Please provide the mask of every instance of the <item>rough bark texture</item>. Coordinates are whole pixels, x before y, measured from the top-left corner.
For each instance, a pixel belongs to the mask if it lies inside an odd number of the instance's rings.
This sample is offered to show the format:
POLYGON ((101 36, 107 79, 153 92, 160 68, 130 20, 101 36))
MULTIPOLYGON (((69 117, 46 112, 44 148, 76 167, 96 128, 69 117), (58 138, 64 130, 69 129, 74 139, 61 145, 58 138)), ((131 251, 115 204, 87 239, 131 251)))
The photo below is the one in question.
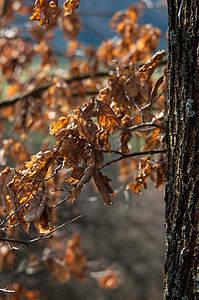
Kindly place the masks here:
POLYGON ((168 102, 167 107, 166 128, 168 153, 167 178, 165 194, 166 216, 166 249, 165 268, 164 291, 164 300, 178 299, 189 300, 199 299, 199 272, 198 231, 199 215, 198 211, 199 197, 199 69, 198 65, 199 53, 199 25, 198 0, 168 0, 169 27, 168 56, 168 102))

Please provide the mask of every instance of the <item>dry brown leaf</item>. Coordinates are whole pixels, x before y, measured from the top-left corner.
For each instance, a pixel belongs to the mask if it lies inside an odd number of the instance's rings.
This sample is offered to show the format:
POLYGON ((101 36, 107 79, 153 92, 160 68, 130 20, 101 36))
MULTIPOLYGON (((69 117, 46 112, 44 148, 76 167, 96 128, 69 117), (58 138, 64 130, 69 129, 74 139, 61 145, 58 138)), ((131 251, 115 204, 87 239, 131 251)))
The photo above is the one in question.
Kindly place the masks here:
POLYGON ((99 125, 106 129, 110 134, 114 133, 117 128, 119 127, 120 123, 117 117, 113 111, 107 103, 100 101, 97 100, 97 106, 99 115, 98 116, 98 121, 99 125))
POLYGON ((45 207, 46 199, 47 201, 47 196, 44 192, 43 190, 37 190, 35 194, 33 196, 31 200, 31 203, 27 210, 26 209, 25 216, 25 221, 28 222, 34 221, 40 219, 41 216, 45 207))
POLYGON ((158 149, 158 148, 160 145, 159 135, 161 131, 159 128, 158 128, 153 131, 153 132, 149 137, 145 139, 145 146, 141 148, 142 151, 149 150, 158 149))
POLYGON ((127 187, 128 190, 130 188, 132 192, 134 192, 138 194, 141 194, 141 189, 144 188, 146 189, 147 187, 146 182, 150 174, 152 165, 149 161, 149 159, 148 157, 144 157, 146 158, 140 159, 140 161, 138 170, 138 174, 134 175, 132 183, 130 183, 127 187))
POLYGON ((167 53, 165 50, 160 50, 142 66, 139 70, 140 75, 144 78, 145 82, 148 82, 150 79, 153 73, 157 66, 167 53))
POLYGON ((112 180, 105 175, 102 175, 102 174, 99 170, 95 169, 94 172, 94 181, 101 195, 104 200, 104 204, 107 205, 111 205, 113 203, 110 199, 110 194, 114 196, 114 197, 116 196, 114 192, 108 183, 112 180))
POLYGON ((46 25, 47 27, 49 23, 51 18, 55 18, 57 16, 58 10, 58 0, 36 0, 34 5, 35 5, 34 11, 32 17, 30 17, 30 21, 37 20, 39 20, 41 25, 46 25))
POLYGON ((165 181, 166 164, 166 156, 160 155, 160 156, 159 160, 155 162, 155 163, 152 167, 150 177, 154 184, 156 188, 160 188, 164 185, 166 180, 165 181))
POLYGON ((65 16, 70 15, 78 8, 80 0, 68 0, 64 2, 63 7, 64 12, 65 16))

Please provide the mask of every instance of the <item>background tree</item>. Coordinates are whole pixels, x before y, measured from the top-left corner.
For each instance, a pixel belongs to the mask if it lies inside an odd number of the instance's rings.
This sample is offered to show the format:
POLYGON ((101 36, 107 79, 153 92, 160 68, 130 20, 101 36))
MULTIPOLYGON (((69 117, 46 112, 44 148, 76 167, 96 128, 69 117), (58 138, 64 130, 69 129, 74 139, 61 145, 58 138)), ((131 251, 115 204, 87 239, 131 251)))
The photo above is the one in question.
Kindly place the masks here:
POLYGON ((198 163, 199 155, 199 74, 198 62, 199 56, 198 50, 199 30, 199 24, 198 5, 197 1, 185 1, 168 1, 169 23, 168 58, 168 93, 166 125, 168 162, 167 165, 167 177, 165 197, 166 211, 166 247, 165 278, 164 299, 197 299, 199 294, 198 285, 198 254, 198 228, 199 216, 198 212, 199 188, 199 167, 198 163))

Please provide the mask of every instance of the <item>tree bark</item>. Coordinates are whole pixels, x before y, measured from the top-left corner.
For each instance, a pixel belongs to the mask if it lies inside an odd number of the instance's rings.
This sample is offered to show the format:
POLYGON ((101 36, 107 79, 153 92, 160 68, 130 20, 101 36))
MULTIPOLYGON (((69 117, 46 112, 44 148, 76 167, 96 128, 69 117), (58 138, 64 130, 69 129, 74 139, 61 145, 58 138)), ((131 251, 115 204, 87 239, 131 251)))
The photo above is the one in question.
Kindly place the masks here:
POLYGON ((166 134, 168 159, 166 176, 165 201, 166 250, 165 265, 164 292, 163 300, 177 299, 190 300, 199 299, 199 259, 198 236, 199 214, 198 208, 199 200, 199 69, 198 65, 199 53, 199 13, 198 0, 168 0, 169 29, 168 36, 168 95, 166 121, 166 134))

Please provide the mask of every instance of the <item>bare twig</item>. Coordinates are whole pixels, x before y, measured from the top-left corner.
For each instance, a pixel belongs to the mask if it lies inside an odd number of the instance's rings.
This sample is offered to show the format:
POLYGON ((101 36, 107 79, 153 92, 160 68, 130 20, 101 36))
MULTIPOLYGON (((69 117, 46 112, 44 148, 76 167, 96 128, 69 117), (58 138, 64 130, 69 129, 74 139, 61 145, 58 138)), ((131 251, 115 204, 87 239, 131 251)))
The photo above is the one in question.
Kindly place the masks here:
POLYGON ((0 223, 0 227, 1 227, 10 219, 22 208, 32 199, 28 199, 28 200, 23 203, 25 204, 23 204, 17 209, 8 217, 2 222, 0 223))
POLYGON ((55 228, 49 232, 45 234, 41 235, 41 237, 45 237, 49 235, 50 234, 51 234, 60 229, 70 224, 83 217, 83 215, 80 215, 75 218, 59 226, 55 228))
POLYGON ((122 155, 122 156, 107 163, 102 166, 101 169, 107 166, 126 158, 131 157, 137 156, 148 155, 163 153, 166 153, 166 149, 158 149, 154 150, 142 151, 136 152, 125 154, 122 155))
MULTIPOLYGON (((70 193, 69 195, 58 203, 51 208, 53 209, 59 206, 65 202, 70 198, 70 193)), ((59 189, 63 191, 65 190, 61 189, 59 189)))
MULTIPOLYGON (((31 96, 35 98, 36 97, 40 97, 42 93, 43 92, 53 85, 55 83, 52 81, 50 81, 46 83, 38 87, 37 87, 31 91, 30 91, 23 93, 16 97, 11 98, 8 100, 3 100, 0 104, 0 109, 14 105, 19 101, 26 98, 31 96)), ((87 74, 83 76, 75 76, 67 79, 63 79, 64 82, 67 83, 71 83, 75 81, 79 81, 90 78, 92 76, 89 74, 87 74)), ((101 78, 109 76, 111 70, 110 70, 103 72, 99 72, 94 75, 93 78, 101 78)), ((85 94, 89 96, 91 95, 95 95, 99 93, 98 91, 90 91, 86 93, 85 94)), ((163 61, 159 62, 159 65, 165 65, 167 62, 167 60, 161 60, 163 61)), ((142 62, 138 62, 137 65, 141 67, 144 63, 142 62)), ((74 96, 78 96, 77 92, 72 95, 74 96)), ((129 68, 129 66, 126 66, 126 68, 129 68)))
POLYGON ((26 241, 15 239, 10 238, 6 238, 0 237, 0 240, 6 242, 10 242, 17 243, 21 244, 28 245, 32 243, 37 242, 40 240, 43 240, 48 238, 52 238, 54 236, 50 235, 52 236, 41 236, 41 237, 26 241))
POLYGON ((44 179, 44 181, 47 181, 54 177, 62 167, 63 164, 60 164, 55 170, 55 171, 52 175, 47 178, 44 179))
MULTIPOLYGON (((40 97, 40 96, 42 93, 43 92, 53 85, 54 83, 55 82, 51 81, 36 88, 31 91, 30 91, 23 93, 17 97, 11 98, 9 100, 1 102, 0 104, 0 108, 2 108, 14 105, 19 101, 22 99, 32 96, 33 97, 40 97)), ((90 74, 87 74, 83 76, 75 76, 64 80, 65 83, 70 83, 74 81, 79 81, 90 78, 91 77, 90 74)), ((99 72, 92 77, 96 78, 105 77, 109 75, 109 72, 99 72)), ((92 93, 93 95, 93 92, 92 93)))
POLYGON ((17 292, 14 290, 10 290, 7 288, 2 288, 4 289, 0 288, 0 292, 7 293, 11 293, 12 294, 17 292))
MULTIPOLYGON (((146 127, 152 126, 155 127, 162 129, 165 129, 165 127, 161 126, 158 124, 154 122, 147 122, 145 123, 140 124, 127 128, 125 128, 121 127, 117 129, 121 130, 125 130, 134 131, 134 130, 136 131, 141 128, 146 127)), ((153 128, 148 128, 148 130, 150 130, 153 128)))
POLYGON ((19 249, 16 247, 11 246, 6 240, 5 242, 6 244, 12 252, 16 252, 15 251, 19 249))

